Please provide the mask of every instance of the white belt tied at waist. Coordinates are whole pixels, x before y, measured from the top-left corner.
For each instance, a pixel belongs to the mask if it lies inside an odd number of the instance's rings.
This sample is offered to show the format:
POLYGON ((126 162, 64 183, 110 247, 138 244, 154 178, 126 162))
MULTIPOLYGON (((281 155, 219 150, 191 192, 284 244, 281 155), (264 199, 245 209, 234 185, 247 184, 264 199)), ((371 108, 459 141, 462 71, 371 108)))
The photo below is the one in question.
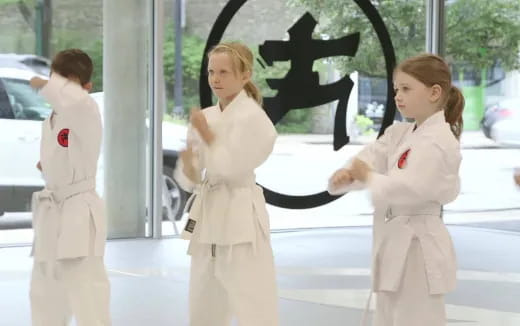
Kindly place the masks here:
MULTIPOLYGON (((396 292, 402 279, 402 275, 406 263, 407 253, 413 239, 418 239, 420 243, 425 264, 425 268, 428 280, 437 279, 442 277, 443 271, 438 268, 443 265, 445 259, 444 255, 439 250, 433 235, 425 226, 422 230, 416 230, 413 225, 416 220, 419 224, 429 218, 442 218, 443 206, 431 204, 433 205, 418 208, 406 207, 397 207, 388 208, 386 213, 385 220, 387 227, 390 223, 394 223, 388 230, 378 248, 376 248, 375 261, 376 266, 371 270, 377 274, 372 277, 372 285, 361 323, 362 326, 368 326, 368 314, 370 307, 371 300, 374 290, 396 292), (380 280, 380 273, 384 273, 385 277, 380 280)), ((441 290, 433 283, 429 281, 429 291, 435 293, 441 290)))
POLYGON ((230 201, 230 191, 232 188, 255 186, 255 177, 254 176, 238 181, 232 181, 205 177, 201 184, 195 187, 192 194, 185 205, 185 213, 189 208, 192 213, 193 211, 193 207, 196 197, 200 195, 200 209, 199 214, 190 214, 189 218, 184 229, 181 234, 181 238, 189 241, 192 237, 197 223, 201 223, 204 218, 208 216, 208 209, 206 203, 206 198, 213 192, 220 192, 221 200, 222 205, 218 209, 222 211, 217 214, 218 216, 225 215, 228 213, 228 205, 230 201))
POLYGON ((31 254, 39 261, 53 260, 56 258, 57 242, 59 227, 59 215, 60 205, 67 199, 79 194, 95 190, 95 178, 90 178, 79 182, 65 186, 55 190, 44 189, 38 192, 33 193, 32 201, 33 221, 34 236, 33 245, 33 250, 31 254))
MULTIPOLYGON (((198 217, 190 215, 188 220, 181 234, 181 238, 185 240, 190 240, 193 234, 195 226, 198 220, 198 217)), ((197 196, 201 195, 203 187, 206 188, 205 184, 208 182, 205 179, 202 184, 198 185, 193 189, 192 194, 188 199, 185 205, 184 209, 183 214, 189 211, 192 206, 194 201, 197 196)))
POLYGON ((388 221, 396 217, 403 216, 409 217, 416 216, 435 216, 442 217, 443 211, 443 207, 438 204, 430 204, 419 207, 409 207, 405 206, 393 207, 388 207, 386 211, 385 221, 389 222, 388 221))

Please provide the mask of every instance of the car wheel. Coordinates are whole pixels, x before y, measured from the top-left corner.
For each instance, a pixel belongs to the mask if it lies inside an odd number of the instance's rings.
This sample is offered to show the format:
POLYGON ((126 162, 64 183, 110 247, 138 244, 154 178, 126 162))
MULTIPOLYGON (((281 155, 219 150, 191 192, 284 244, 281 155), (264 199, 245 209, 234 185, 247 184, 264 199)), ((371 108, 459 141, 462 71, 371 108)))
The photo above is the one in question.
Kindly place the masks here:
POLYGON ((488 125, 487 121, 483 118, 480 123, 481 129, 485 136, 486 137, 490 139, 491 139, 490 131, 490 127, 488 125))
POLYGON ((183 191, 173 177, 173 168, 168 166, 164 166, 163 171, 163 176, 165 183, 165 191, 167 191, 167 195, 170 199, 165 201, 167 202, 169 201, 169 205, 171 216, 168 216, 168 209, 163 199, 163 220, 174 219, 175 222, 181 219, 183 214, 184 209, 188 195, 185 191, 183 191))

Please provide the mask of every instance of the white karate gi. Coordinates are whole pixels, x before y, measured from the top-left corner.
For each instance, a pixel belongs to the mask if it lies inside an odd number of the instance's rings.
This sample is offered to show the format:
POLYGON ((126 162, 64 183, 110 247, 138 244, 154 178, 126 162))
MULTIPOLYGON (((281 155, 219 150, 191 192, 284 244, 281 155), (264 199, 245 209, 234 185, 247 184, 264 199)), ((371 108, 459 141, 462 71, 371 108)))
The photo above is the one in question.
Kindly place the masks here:
POLYGON ((95 180, 102 135, 101 119, 97 105, 87 92, 78 85, 54 72, 47 85, 41 90, 41 94, 53 108, 53 114, 43 122, 42 131, 40 159, 43 177, 45 181, 45 189, 33 194, 33 221, 34 237, 33 248, 34 264, 32 274, 30 294, 33 326, 66 326, 73 315, 78 326, 87 326, 110 325, 109 310, 110 287, 103 260, 106 237, 106 224, 103 201, 97 194, 95 188, 95 180))
POLYGON ((444 305, 444 294, 454 289, 456 282, 456 257, 451 238, 442 220, 442 206, 454 200, 459 193, 460 185, 458 172, 461 160, 460 145, 452 133, 442 111, 433 115, 425 121, 414 131, 415 123, 397 123, 388 128, 382 137, 366 147, 356 156, 375 170, 365 185, 358 181, 346 187, 336 188, 329 184, 329 193, 338 194, 368 186, 375 209, 372 277, 373 289, 377 294, 376 309, 374 326, 440 326, 446 324, 444 305))
POLYGON ((196 196, 190 211, 190 219, 183 234, 190 239, 189 253, 192 257, 190 287, 190 326, 229 326, 232 316, 236 317, 240 326, 279 326, 278 301, 273 257, 270 241, 270 227, 262 189, 255 182, 254 170, 266 160, 272 151, 277 134, 273 125, 262 108, 242 90, 222 112, 218 105, 202 110, 215 136, 214 142, 208 146, 190 132, 188 141, 194 142, 198 156, 199 168, 203 172, 202 183, 196 186, 183 174, 181 159, 177 164, 175 178, 185 190, 194 192, 196 196))

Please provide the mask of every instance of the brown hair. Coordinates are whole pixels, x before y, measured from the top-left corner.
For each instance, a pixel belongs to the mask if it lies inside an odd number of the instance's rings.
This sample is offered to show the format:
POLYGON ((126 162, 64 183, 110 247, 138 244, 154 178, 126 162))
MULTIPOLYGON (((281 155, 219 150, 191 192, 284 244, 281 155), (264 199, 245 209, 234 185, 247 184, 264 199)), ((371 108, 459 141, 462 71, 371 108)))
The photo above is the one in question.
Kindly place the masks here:
MULTIPOLYGON (((215 45, 208 53, 208 58, 215 53, 227 53, 233 61, 233 68, 235 73, 239 72, 243 73, 250 72, 252 78, 254 58, 252 51, 246 46, 238 42, 225 42, 215 45)), ((261 107, 263 99, 260 92, 257 86, 256 86, 250 79, 244 87, 244 89, 250 98, 253 98, 261 107)))
POLYGON ((464 97, 458 88, 452 85, 451 80, 451 74, 447 63, 440 57, 436 55, 426 53, 416 56, 407 59, 397 66, 395 71, 400 71, 411 76, 427 86, 439 85, 442 89, 441 105, 444 109, 445 119, 450 125, 452 131, 457 138, 460 138, 463 126, 463 121, 462 114, 464 106, 464 97))
POLYGON ((70 78, 73 77, 78 78, 82 86, 90 82, 93 71, 93 64, 91 59, 84 51, 77 49, 67 49, 57 53, 54 57, 51 66, 52 71, 57 73, 66 78, 70 78))

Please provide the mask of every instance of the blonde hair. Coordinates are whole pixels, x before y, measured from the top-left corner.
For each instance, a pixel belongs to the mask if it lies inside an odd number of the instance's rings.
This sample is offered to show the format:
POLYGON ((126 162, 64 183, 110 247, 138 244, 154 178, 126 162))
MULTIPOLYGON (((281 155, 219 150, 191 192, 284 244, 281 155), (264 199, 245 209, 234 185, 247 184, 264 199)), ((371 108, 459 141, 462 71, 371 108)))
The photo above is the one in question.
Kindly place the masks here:
POLYGON ((413 77, 422 83, 429 87, 438 84, 442 89, 442 93, 441 104, 444 109, 445 119, 450 125, 452 132, 459 139, 463 128, 463 120, 462 115, 465 101, 463 96, 459 89, 451 84, 451 74, 447 63, 440 57, 436 55, 426 53, 416 56, 407 59, 397 66, 396 71, 400 71, 413 77))
MULTIPOLYGON (((225 42, 215 45, 208 53, 208 59, 212 54, 219 53, 227 53, 231 58, 233 65, 234 73, 243 73, 250 72, 252 78, 254 58, 252 51, 246 46, 238 42, 225 42)), ((261 106, 263 99, 257 86, 250 79, 244 87, 244 89, 248 96, 252 98, 261 106)))

